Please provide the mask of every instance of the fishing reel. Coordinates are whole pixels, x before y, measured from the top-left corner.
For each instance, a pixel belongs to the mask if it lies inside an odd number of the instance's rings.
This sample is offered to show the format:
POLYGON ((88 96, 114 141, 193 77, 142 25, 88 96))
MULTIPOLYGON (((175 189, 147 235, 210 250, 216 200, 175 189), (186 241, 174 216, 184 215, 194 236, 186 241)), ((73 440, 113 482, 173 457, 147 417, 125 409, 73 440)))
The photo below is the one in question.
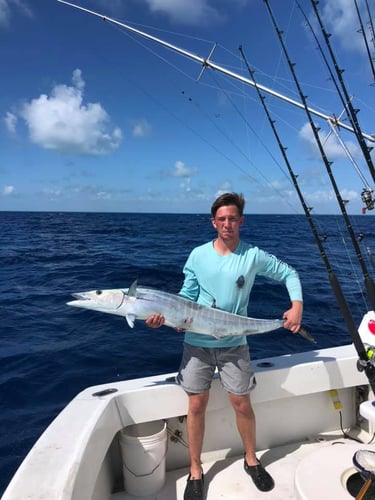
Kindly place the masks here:
POLYGON ((366 352, 367 361, 360 359, 357 362, 357 370, 361 372, 365 370, 366 366, 371 365, 375 368, 375 346, 365 343, 364 345, 366 352))
POLYGON ((375 200, 373 197, 373 190, 368 187, 369 188, 364 188, 361 194, 361 198, 365 206, 363 209, 364 213, 367 210, 373 210, 375 206, 375 200))

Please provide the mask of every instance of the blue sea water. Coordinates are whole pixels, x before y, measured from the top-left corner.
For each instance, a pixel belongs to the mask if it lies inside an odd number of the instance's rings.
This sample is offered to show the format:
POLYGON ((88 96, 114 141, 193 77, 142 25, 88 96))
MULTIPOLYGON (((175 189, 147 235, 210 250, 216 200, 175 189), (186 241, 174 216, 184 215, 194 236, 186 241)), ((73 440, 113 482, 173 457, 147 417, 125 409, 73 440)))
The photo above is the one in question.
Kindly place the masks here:
MULTIPOLYGON (((1 319, 0 380, 0 495, 32 445, 45 428, 70 399, 87 386, 174 371, 178 368, 181 352, 182 335, 165 327, 157 331, 149 329, 140 321, 130 330, 124 318, 67 307, 71 293, 93 289, 129 287, 136 278, 141 286, 158 288, 170 292, 178 292, 182 281, 182 268, 191 248, 215 237, 208 214, 197 215, 175 214, 39 213, 0 212, 0 315, 1 319)), ((248 341, 253 359, 351 343, 329 284, 326 271, 305 217, 301 215, 248 215, 242 233, 242 238, 274 254, 296 267, 302 279, 305 303, 304 324, 317 340, 317 347, 284 330, 249 337, 248 341)), ((358 323, 366 307, 363 279, 340 217, 318 215, 315 220, 333 269, 337 274, 355 319, 358 323)), ((288 296, 283 286, 269 281, 257 280, 254 287, 248 314, 255 317, 278 318, 288 307, 288 296)), ((357 216, 352 218, 353 227, 370 274, 374 274, 375 230, 373 216, 357 216)))

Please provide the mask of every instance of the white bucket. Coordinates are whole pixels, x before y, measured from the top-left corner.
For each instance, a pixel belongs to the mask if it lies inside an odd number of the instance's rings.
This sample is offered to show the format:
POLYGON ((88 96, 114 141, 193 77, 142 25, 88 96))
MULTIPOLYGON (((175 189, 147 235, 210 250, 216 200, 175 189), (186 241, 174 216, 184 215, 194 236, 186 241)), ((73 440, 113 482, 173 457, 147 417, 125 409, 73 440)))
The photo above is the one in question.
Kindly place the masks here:
POLYGON ((127 492, 135 496, 145 496, 155 494, 164 486, 165 480, 165 460, 167 449, 167 437, 166 422, 160 420, 158 421, 148 422, 129 426, 124 428, 120 434, 120 443, 123 461, 124 488, 127 492))

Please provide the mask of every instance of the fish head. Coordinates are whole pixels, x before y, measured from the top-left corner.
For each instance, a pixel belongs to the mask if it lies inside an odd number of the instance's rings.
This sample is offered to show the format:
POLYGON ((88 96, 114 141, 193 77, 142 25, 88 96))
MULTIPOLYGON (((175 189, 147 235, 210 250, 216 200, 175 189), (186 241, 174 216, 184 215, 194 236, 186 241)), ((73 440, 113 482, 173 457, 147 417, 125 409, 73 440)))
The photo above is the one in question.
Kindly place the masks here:
POLYGON ((115 289, 111 290, 95 290, 71 294, 76 300, 68 302, 67 305, 77 307, 106 312, 113 312, 119 309, 123 303, 126 296, 124 291, 120 289, 115 289))

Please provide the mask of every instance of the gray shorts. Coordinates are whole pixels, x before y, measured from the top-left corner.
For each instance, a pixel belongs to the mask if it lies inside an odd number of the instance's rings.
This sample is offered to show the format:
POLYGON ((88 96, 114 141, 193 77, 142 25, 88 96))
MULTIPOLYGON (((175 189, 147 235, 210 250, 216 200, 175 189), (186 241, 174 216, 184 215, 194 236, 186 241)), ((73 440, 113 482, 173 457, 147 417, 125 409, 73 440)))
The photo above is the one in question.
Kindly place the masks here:
POLYGON ((218 368, 218 372, 222 386, 226 391, 236 395, 242 395, 247 394, 255 387, 256 383, 255 377, 251 365, 249 350, 247 345, 225 348, 206 348, 193 346, 184 342, 184 348, 183 355, 177 378, 177 383, 188 393, 203 393, 210 389, 216 367, 218 368))

